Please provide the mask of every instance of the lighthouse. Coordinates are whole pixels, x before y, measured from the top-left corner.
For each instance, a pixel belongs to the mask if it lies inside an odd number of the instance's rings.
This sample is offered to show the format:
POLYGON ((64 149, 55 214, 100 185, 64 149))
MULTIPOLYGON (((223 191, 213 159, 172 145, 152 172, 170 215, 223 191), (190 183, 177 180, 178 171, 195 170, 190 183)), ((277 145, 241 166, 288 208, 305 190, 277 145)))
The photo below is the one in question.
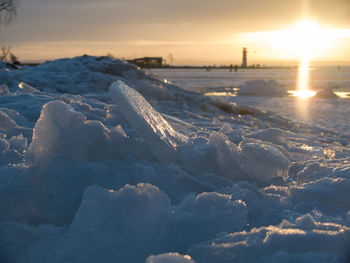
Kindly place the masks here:
POLYGON ((242 64, 242 68, 247 68, 247 49, 245 46, 243 49, 243 55, 242 64))

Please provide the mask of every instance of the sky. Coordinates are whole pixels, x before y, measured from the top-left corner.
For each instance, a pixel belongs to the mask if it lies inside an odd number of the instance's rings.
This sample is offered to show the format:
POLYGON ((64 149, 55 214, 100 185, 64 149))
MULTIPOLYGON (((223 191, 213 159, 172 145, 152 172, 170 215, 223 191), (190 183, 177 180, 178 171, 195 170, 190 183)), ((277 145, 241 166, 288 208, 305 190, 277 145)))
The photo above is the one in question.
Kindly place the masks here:
MULTIPOLYGON (((298 22, 301 18, 306 17, 325 27, 343 29, 350 29, 350 0, 344 0, 153 0, 19 0, 17 15, 10 25, 0 27, 0 45, 11 45, 14 53, 23 61, 33 61, 75 56, 83 54, 102 55, 109 53, 122 58, 130 58, 146 56, 162 56, 166 59, 171 53, 174 58, 173 64, 241 64, 241 49, 247 45, 249 64, 280 64, 286 61, 298 61, 297 57, 288 56, 288 50, 279 49, 267 42, 244 37, 249 34, 282 30, 290 27, 298 22)), ((350 64, 350 38, 342 38, 333 42, 331 47, 316 59, 320 61, 350 64)))

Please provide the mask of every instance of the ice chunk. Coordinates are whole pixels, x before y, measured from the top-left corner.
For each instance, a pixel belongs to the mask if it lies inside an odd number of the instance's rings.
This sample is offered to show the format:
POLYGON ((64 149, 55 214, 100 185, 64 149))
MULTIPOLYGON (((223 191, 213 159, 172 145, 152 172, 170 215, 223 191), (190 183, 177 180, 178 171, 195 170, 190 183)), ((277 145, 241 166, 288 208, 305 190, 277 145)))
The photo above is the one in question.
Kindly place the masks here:
POLYGON ((7 140, 3 139, 0 139, 0 154, 9 150, 10 146, 10 145, 7 140))
POLYGON ((11 137, 9 141, 9 143, 11 147, 11 149, 15 150, 21 153, 22 153, 26 150, 28 146, 28 142, 27 138, 25 138, 22 134, 20 135, 11 137))
POLYGON ((9 93, 9 89, 8 86, 3 84, 2 86, 0 83, 0 96, 7 95, 5 94, 9 93))
POLYGON ((251 178, 255 180, 262 181, 268 181, 274 178, 279 177, 286 178, 288 175, 289 162, 288 158, 284 155, 280 148, 271 144, 266 143, 256 140, 243 140, 239 145, 240 160, 239 164, 242 170, 251 178))
POLYGON ((9 221, 9 222, 0 222, 0 258, 1 262, 46 262, 53 259, 53 252, 49 249, 53 247, 53 240, 61 234, 61 230, 57 227, 45 225, 46 226, 32 226, 9 221), (43 260, 44 257, 47 260, 43 260))
POLYGON ((36 89, 28 84, 27 84, 23 82, 20 82, 22 83, 18 83, 20 84, 18 85, 21 90, 21 93, 29 93, 38 92, 40 91, 36 89))
POLYGON ((187 138, 183 135, 175 131, 170 125, 142 96, 142 95, 135 90, 129 87, 121 81, 113 82, 110 88, 110 94, 114 102, 126 118, 135 129, 139 136, 143 138, 159 161, 163 163, 169 163, 174 161, 176 149, 179 143, 187 141, 187 138))
POLYGON ((239 87, 239 90, 238 95, 259 96, 285 96, 288 94, 281 84, 274 80, 252 80, 250 81, 246 81, 243 85, 239 87))
POLYGON ((2 129, 7 133, 11 132, 11 130, 15 128, 17 125, 13 119, 12 121, 12 117, 11 119, 8 114, 2 111, 0 111, 0 129, 2 129))
POLYGON ((211 143, 215 144, 217 162, 219 167, 219 169, 222 175, 231 179, 243 179, 242 171, 237 163, 238 157, 238 152, 237 145, 229 141, 223 134, 218 132, 214 132, 210 137, 211 143))
POLYGON ((267 141, 277 145, 282 145, 280 146, 286 147, 288 146, 289 134, 285 131, 280 129, 274 128, 269 128, 250 134, 249 134, 244 137, 250 138, 254 138, 263 141, 267 141))
POLYGON ((3 113, 4 112, 19 126, 28 126, 28 119, 27 119, 16 111, 16 110, 11 109, 7 108, 2 108, 0 109, 3 113))
POLYGON ((115 262, 116 259, 121 262, 144 262, 147 257, 152 254, 157 254, 163 251, 166 244, 164 241, 167 222, 167 218, 170 212, 170 202, 167 196, 156 187, 148 184, 139 184, 136 186, 127 185, 118 191, 109 190, 96 186, 89 187, 85 193, 81 205, 69 230, 67 238, 67 245, 65 253, 66 258, 73 256, 76 260, 73 262, 101 262, 110 263, 115 262))
POLYGON ((232 143, 226 136, 219 132, 214 132, 209 135, 209 138, 198 137, 192 138, 191 143, 183 144, 179 149, 181 160, 181 164, 188 170, 197 172, 199 171, 203 172, 214 173, 224 178, 231 180, 236 180, 245 179, 244 175, 237 162, 239 157, 236 144, 232 143))
POLYGON ((155 255, 157 256, 152 256, 148 257, 145 263, 195 263, 195 261, 193 261, 189 255, 181 255, 178 253, 164 253, 166 254, 155 255))
POLYGON ((225 232, 227 233, 242 230, 247 224, 247 212, 246 204, 240 200, 231 200, 231 196, 214 192, 205 192, 196 196, 192 195, 188 196, 176 209, 175 219, 172 223, 171 228, 171 240, 178 246, 175 248, 182 250, 187 248, 192 245, 214 238, 218 234, 225 232))
POLYGON ((33 139, 29 149, 29 157, 42 164, 46 164, 53 159, 59 156, 66 156, 71 158, 84 159, 90 159, 97 155, 104 150, 107 136, 108 130, 100 121, 90 121, 82 114, 74 111, 72 107, 61 101, 53 101, 44 105, 39 119, 35 126, 33 134, 33 139))

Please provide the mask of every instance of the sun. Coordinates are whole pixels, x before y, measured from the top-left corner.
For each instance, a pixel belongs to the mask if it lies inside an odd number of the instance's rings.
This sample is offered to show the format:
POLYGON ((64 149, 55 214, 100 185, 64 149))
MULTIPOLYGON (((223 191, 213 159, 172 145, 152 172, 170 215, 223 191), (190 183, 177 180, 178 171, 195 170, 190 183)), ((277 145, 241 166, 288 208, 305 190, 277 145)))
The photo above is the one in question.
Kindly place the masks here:
POLYGON ((315 21, 304 19, 292 27, 282 31, 276 32, 276 37, 271 44, 277 48, 291 52, 296 57, 297 57, 301 60, 309 59, 313 59, 317 57, 321 57, 330 50, 334 48, 333 40, 335 39, 336 33, 333 29, 327 28, 322 26, 315 21))

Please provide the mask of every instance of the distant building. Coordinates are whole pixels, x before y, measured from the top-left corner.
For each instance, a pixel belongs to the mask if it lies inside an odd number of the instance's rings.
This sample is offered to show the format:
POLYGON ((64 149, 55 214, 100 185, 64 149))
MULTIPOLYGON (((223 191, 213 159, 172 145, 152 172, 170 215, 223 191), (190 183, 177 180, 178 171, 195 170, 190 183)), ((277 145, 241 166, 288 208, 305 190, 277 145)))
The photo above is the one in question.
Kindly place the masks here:
POLYGON ((137 58, 132 60, 127 60, 128 62, 136 65, 142 68, 155 68, 162 67, 163 65, 163 58, 161 57, 145 57, 141 58, 137 58))
POLYGON ((246 68, 248 67, 247 58, 247 49, 245 46, 243 49, 243 57, 242 64, 242 68, 246 68))

